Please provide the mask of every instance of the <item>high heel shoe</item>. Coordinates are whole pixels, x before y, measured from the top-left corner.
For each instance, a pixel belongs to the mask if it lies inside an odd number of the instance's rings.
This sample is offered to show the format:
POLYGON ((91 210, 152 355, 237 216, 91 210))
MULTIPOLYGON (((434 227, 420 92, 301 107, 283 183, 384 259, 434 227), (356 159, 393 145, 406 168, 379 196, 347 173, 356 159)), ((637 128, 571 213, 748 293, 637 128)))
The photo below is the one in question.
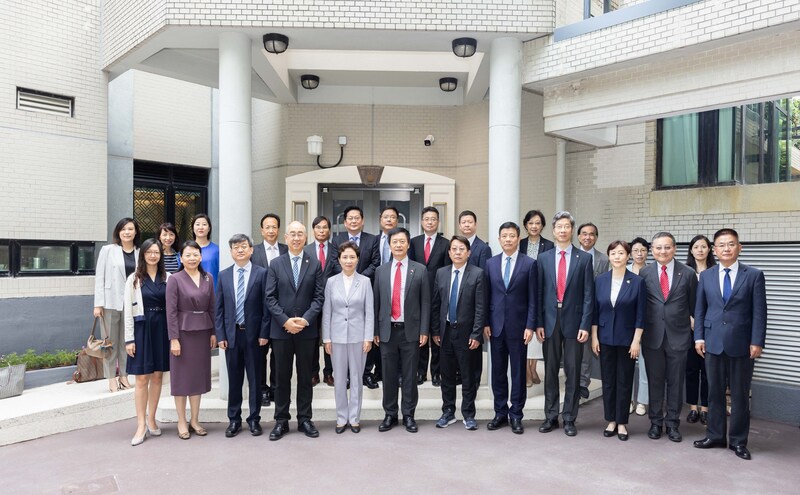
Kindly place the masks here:
POLYGON ((144 434, 140 437, 136 437, 134 436, 131 442, 131 445, 135 447, 142 444, 149 433, 149 429, 146 429, 144 434))
POLYGON ((190 434, 192 432, 199 436, 205 436, 208 434, 207 430, 200 426, 194 427, 193 425, 189 424, 189 430, 190 434))
POLYGON ((148 424, 148 426, 146 426, 147 430, 147 431, 150 435, 155 437, 163 435, 162 434, 162 430, 158 427, 151 429, 148 424))
POLYGON ((118 379, 114 379, 109 381, 109 389, 108 389, 110 393, 114 393, 120 390, 120 386, 118 381, 116 380, 118 379))

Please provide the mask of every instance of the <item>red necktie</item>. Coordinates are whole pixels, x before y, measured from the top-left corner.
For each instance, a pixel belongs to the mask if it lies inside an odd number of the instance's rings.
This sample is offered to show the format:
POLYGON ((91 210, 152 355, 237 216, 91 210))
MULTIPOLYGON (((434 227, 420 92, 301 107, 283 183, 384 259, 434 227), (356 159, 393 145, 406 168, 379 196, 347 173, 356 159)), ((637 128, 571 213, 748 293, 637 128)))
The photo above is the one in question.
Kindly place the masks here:
POLYGON ((660 284, 663 297, 666 302, 669 294, 669 282, 667 272, 667 267, 662 264, 662 272, 660 276, 660 284))
POLYGON ((320 262, 321 266, 321 267, 324 271, 326 261, 324 251, 324 244, 320 242, 319 247, 319 253, 318 258, 320 262))
POLYGON ((564 296, 566 284, 566 274, 567 270, 566 265, 565 250, 560 250, 561 258, 559 261, 557 276, 557 298, 558 302, 562 302, 564 296))
POLYGON ((398 262, 395 274, 394 283, 392 293, 392 304, 391 317, 396 320, 400 318, 401 314, 401 304, 400 300, 401 296, 401 290, 402 278, 401 267, 402 263, 398 262))
POLYGON ((426 265, 428 263, 431 251, 431 237, 427 237, 426 245, 425 246, 424 251, 425 261, 426 265))

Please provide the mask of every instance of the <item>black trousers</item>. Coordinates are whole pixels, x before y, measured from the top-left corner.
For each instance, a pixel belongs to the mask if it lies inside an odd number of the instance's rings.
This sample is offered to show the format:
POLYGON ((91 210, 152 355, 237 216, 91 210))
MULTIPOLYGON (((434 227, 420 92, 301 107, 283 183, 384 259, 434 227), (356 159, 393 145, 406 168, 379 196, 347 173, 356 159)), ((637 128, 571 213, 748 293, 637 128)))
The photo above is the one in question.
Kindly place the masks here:
POLYGON ((685 376, 686 384, 685 383, 686 390, 685 395, 687 403, 691 405, 699 405, 704 407, 708 407, 708 386, 707 373, 705 369, 705 360, 696 351, 692 346, 687 353, 686 370, 685 376))
MULTIPOLYGON (((508 338, 504 333, 498 337, 492 336, 490 340, 492 389, 494 400, 494 408, 495 416, 506 417, 513 419, 522 419, 527 396, 526 379, 527 347, 524 343, 522 338, 508 338), (509 394, 508 371, 510 367, 511 389, 509 394)), ((462 372, 462 381, 464 376, 462 372)))
MULTIPOLYGON (((312 371, 312 375, 319 373, 320 369, 320 350, 321 346, 319 344, 315 346, 313 360, 312 371)), ((332 363, 330 355, 329 355, 323 351, 324 359, 323 376, 332 376, 333 374, 332 363)))
POLYGON ((462 378, 462 397, 461 412, 464 419, 475 418, 475 400, 479 383, 475 382, 476 374, 474 368, 476 360, 475 355, 481 356, 481 346, 473 350, 469 350, 469 337, 471 328, 460 328, 448 325, 441 342, 439 360, 441 375, 441 389, 443 404, 441 411, 455 413, 457 388, 456 383, 456 372, 460 371, 462 378))
POLYGON ((600 344, 600 362, 603 394, 604 414, 606 421, 624 425, 628 424, 630 399, 633 386, 633 379, 636 361, 628 353, 630 346, 617 346, 600 344))
POLYGON ((680 426, 680 417, 684 396, 685 373, 687 354, 686 350, 675 351, 669 346, 666 335, 659 349, 641 348, 645 358, 648 383, 649 407, 649 418, 652 424, 659 426, 676 427, 680 426), (664 407, 665 389, 666 391, 666 408, 664 407))
POLYGON ((292 365, 294 361, 297 372, 297 390, 296 394, 297 414, 297 419, 299 423, 312 418, 312 408, 313 388, 311 382, 311 372, 314 348, 317 344, 317 339, 300 338, 296 335, 291 335, 286 339, 273 339, 273 357, 276 363, 275 411, 274 418, 278 421, 287 422, 291 417, 289 408, 291 396, 292 365))
POLYGON ((260 361, 262 390, 274 392, 276 385, 276 370, 275 365, 274 352, 272 344, 272 340, 265 346, 260 346, 259 348, 262 356, 260 361))
POLYGON ((382 352, 378 346, 373 346, 367 355, 364 371, 364 376, 368 375, 374 371, 375 373, 376 379, 380 379, 382 375, 382 352))
POLYGON ((249 391, 249 414, 246 420, 249 423, 253 421, 260 422, 261 398, 260 392, 262 380, 261 374, 262 368, 261 364, 262 352, 258 343, 257 339, 247 340, 243 329, 238 331, 235 347, 225 349, 225 357, 228 376, 228 417, 231 422, 241 423, 242 388, 246 372, 249 391))
POLYGON ((404 417, 414 417, 415 411, 418 401, 418 392, 416 378, 419 350, 419 341, 408 342, 405 336, 405 330, 401 328, 393 328, 389 341, 381 341, 379 347, 380 352, 383 378, 383 407, 386 415, 396 417, 398 416, 399 373, 402 373, 402 401, 399 408, 404 417))
POLYGON ((441 375, 440 365, 441 359, 440 355, 441 351, 441 347, 430 339, 425 345, 420 348, 419 357, 418 373, 422 375, 427 375, 429 360, 430 362, 430 366, 431 378, 435 375, 441 375))
POLYGON ((730 386, 731 407, 730 424, 727 433, 727 440, 730 446, 747 446, 750 424, 749 394, 752 377, 754 361, 747 356, 741 357, 731 357, 724 354, 717 355, 706 353, 705 357, 709 388, 709 408, 707 430, 707 438, 714 441, 726 441, 726 385, 730 386))
POLYGON ((559 414, 558 409, 560 398, 559 371, 561 361, 563 356, 565 376, 566 374, 564 403, 562 411, 562 417, 564 421, 575 421, 578 413, 580 370, 583 348, 583 344, 579 343, 576 338, 564 338, 561 332, 559 310, 553 334, 545 339, 543 346, 543 352, 545 363, 545 414, 547 419, 556 420, 559 414))

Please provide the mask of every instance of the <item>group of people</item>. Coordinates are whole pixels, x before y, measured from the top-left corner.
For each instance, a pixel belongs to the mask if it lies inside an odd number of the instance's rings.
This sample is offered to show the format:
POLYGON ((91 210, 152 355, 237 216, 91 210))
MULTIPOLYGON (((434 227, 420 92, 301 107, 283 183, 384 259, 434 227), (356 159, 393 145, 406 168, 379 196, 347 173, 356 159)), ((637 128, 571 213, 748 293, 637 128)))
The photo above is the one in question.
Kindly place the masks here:
POLYGON ((163 371, 172 371, 171 386, 178 412, 180 438, 207 434, 198 421, 200 395, 210 390, 210 351, 217 345, 224 350, 229 382, 227 437, 234 437, 242 430, 242 387, 246 378, 249 389, 249 416, 245 417, 251 435, 261 435, 260 408, 275 401, 274 426, 268 437, 276 441, 289 432, 292 363, 297 368, 296 403, 298 430, 311 438, 320 435, 312 420, 313 386, 319 383, 319 343, 325 351, 324 383, 334 386, 337 412, 336 433, 360 431, 362 387, 377 388, 382 380, 384 418, 378 430, 385 433, 400 423, 409 432, 419 431, 414 417, 419 386, 426 381, 429 364, 433 384, 442 388, 442 414, 435 426, 442 429, 456 422, 456 390, 462 388, 461 414, 465 429, 476 430, 475 400, 482 373, 482 346, 489 343, 494 416, 486 428, 522 434, 526 388, 541 381, 535 362, 544 358, 545 417, 538 430, 545 434, 563 426, 566 436, 576 436, 579 398, 588 398, 593 355, 599 356, 607 436, 627 440, 636 361, 640 363, 639 407, 644 406, 651 422, 648 437, 682 441, 679 428, 684 389, 691 408, 686 421, 707 423, 707 437, 693 443, 696 448, 730 447, 741 458, 748 459, 749 391, 753 362, 762 352, 766 328, 766 301, 763 272, 738 262, 741 246, 735 229, 720 229, 711 241, 701 235, 692 240, 687 266, 675 260, 676 240, 669 232, 658 232, 649 243, 641 238, 611 241, 604 255, 595 248, 598 228, 590 222, 577 227, 580 248, 572 243, 576 223, 570 212, 558 212, 552 219, 553 243, 541 236, 547 221, 541 211, 531 210, 524 218, 525 239, 514 221, 501 224, 497 236, 502 252, 493 257, 488 244, 476 236, 477 216, 467 209, 458 216, 459 234, 448 240, 439 233, 439 210, 429 206, 421 211, 422 234, 415 237, 398 225, 399 211, 390 205, 381 211, 379 236, 363 232, 363 210, 352 205, 344 210, 344 232, 332 237, 330 220, 320 215, 312 223, 314 241, 308 244, 305 226, 295 221, 286 226, 285 245, 277 242, 281 218, 269 213, 260 220, 264 242, 254 246, 247 234, 235 234, 228 242, 234 264, 217 275, 219 248, 208 241, 212 226, 206 214, 192 219, 194 241, 187 241, 176 254, 177 234, 170 224, 161 225, 158 238, 145 241, 137 254, 138 228, 131 218, 121 220, 114 232, 114 242, 100 251, 95 313, 124 323, 127 354, 117 354, 120 378, 116 383, 111 363, 106 369, 111 389, 128 386, 126 374, 135 374, 138 427, 132 445, 160 432, 154 418, 163 371), (565 377, 564 404, 560 411, 559 369, 563 366, 565 377), (171 276, 164 266, 170 252, 180 269, 171 276), (731 393, 730 430, 726 431, 726 389, 731 393), (121 296, 110 295, 124 273, 127 277, 121 296), (191 406, 191 421, 185 419, 186 396, 191 406), (646 265, 648 249, 656 262, 646 265))

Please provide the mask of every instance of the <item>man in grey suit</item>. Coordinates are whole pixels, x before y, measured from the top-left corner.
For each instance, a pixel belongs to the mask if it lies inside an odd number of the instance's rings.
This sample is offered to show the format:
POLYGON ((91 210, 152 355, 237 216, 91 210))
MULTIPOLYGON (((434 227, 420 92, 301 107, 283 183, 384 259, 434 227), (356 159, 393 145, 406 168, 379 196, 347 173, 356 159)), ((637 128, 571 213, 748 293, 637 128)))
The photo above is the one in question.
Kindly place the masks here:
POLYGON ((594 306, 594 285, 592 257, 571 244, 575 221, 568 211, 560 211, 552 218, 555 248, 541 253, 537 259, 539 296, 537 327, 537 338, 543 345, 545 364, 545 420, 538 429, 545 434, 558 427, 559 385, 559 367, 563 355, 566 379, 564 401, 562 412, 565 434, 574 437, 577 433, 575 422, 578 413, 580 366, 584 342, 588 341, 592 322, 594 306))
POLYGON ((442 415, 435 425, 439 428, 444 428, 455 422, 456 390, 456 371, 459 369, 463 378, 461 411, 465 428, 473 431, 477 429, 475 399, 479 384, 474 381, 476 364, 481 358, 481 349, 483 325, 485 309, 485 276, 481 269, 467 263, 469 256, 469 241, 462 236, 454 236, 449 243, 449 257, 453 264, 439 269, 436 274, 433 295, 431 330, 432 338, 441 349, 439 362, 441 371, 442 415))
MULTIPOLYGON (((593 273, 595 278, 600 274, 609 271, 610 267, 608 256, 594 248, 598 238, 598 229, 596 225, 590 222, 586 222, 578 227, 578 239, 581 250, 590 254, 593 260, 593 273)), ((591 382, 591 372, 593 367, 593 363, 597 362, 597 358, 590 348, 591 341, 587 340, 584 344, 583 355, 581 365, 581 373, 579 394, 585 399, 589 397, 589 386, 591 382)))
POLYGON ((667 232, 659 232, 652 239, 652 251, 656 262, 644 267, 639 273, 647 285, 648 300, 644 331, 641 344, 645 359, 648 382, 650 428, 647 435, 652 439, 659 439, 665 425, 668 438, 675 443, 683 440, 679 429, 681 409, 683 402, 687 351, 693 344, 691 320, 695 308, 697 280, 695 271, 674 259, 676 244, 674 236, 667 232), (666 415, 664 411, 665 384, 666 388, 666 415))
POLYGON ((418 431, 414 416, 418 398, 416 375, 420 347, 427 343, 430 323, 430 287, 424 265, 410 260, 407 255, 410 244, 410 234, 406 229, 398 228, 389 232, 389 240, 392 253, 392 261, 378 267, 374 280, 375 344, 380 346, 383 378, 383 405, 385 417, 378 430, 385 433, 398 423, 398 369, 401 369, 403 394, 401 408, 403 423, 407 431, 414 433, 418 431))

